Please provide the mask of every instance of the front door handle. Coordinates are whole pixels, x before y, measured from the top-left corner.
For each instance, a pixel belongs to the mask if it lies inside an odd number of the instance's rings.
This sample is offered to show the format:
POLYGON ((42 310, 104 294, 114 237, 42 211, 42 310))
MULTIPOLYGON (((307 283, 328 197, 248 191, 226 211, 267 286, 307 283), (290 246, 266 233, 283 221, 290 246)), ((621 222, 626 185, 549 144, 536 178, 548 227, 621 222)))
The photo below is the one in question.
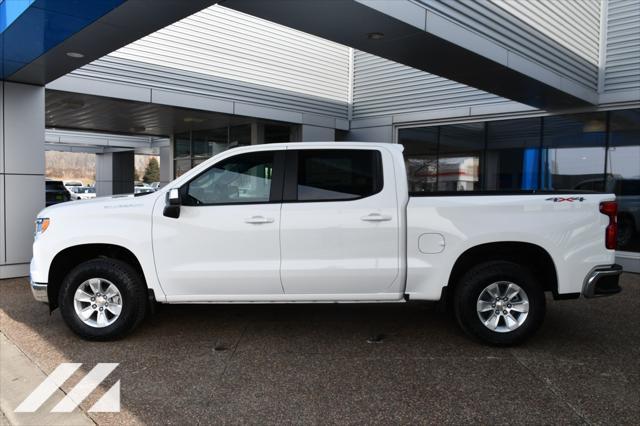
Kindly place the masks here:
POLYGON ((371 213, 371 214, 361 217, 361 220, 366 221, 375 222, 388 221, 389 221, 393 218, 389 215, 384 215, 377 213, 371 213))
POLYGON ((274 222, 273 218, 258 215, 247 218, 244 219, 245 223, 255 224, 259 224, 270 223, 274 222))

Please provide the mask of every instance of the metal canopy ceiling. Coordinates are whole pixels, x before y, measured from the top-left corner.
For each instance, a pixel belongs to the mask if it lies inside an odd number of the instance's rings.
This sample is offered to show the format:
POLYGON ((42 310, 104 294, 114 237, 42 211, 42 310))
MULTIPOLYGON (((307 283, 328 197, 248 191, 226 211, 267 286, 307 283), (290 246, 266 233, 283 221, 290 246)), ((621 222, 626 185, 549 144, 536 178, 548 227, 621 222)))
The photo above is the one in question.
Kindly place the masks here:
POLYGON ((88 132, 84 131, 56 129, 48 128, 45 132, 45 150, 50 151, 78 152, 87 153, 101 153, 125 151, 133 150, 136 154, 159 155, 161 147, 170 147, 170 142, 168 138, 157 137, 153 136, 140 136, 122 135, 98 132, 88 132))
POLYGON ((138 39, 217 2, 218 0, 57 0, 29 0, 28 6, 21 10, 13 10, 8 1, 0 2, 0 18, 4 18, 0 31, 2 80, 42 85, 138 39))
POLYGON ((167 136, 189 130, 211 129, 231 125, 250 123, 253 119, 247 117, 202 111, 155 104, 58 91, 47 89, 45 93, 45 125, 49 128, 61 128, 115 133, 160 136, 167 136))
MULTIPOLYGON (((265 19, 380 56, 384 58, 529 105, 547 110, 590 105, 597 98, 597 94, 589 92, 585 97, 579 97, 545 83, 540 79, 519 71, 473 50, 468 50, 455 43, 456 37, 467 37, 452 30, 447 39, 439 37, 428 31, 381 12, 373 7, 394 9, 394 1, 349 0, 333 1, 294 0, 224 0, 224 6, 265 19)), ((425 10, 413 20, 425 20, 425 10)))
MULTIPOLYGON (((304 0, 224 0, 225 6, 322 37, 343 44, 523 103, 546 110, 589 105, 597 97, 595 93, 575 93, 561 85, 547 85, 545 78, 505 65, 474 49, 467 49, 455 43, 456 34, 439 36, 384 13, 374 7, 394 7, 393 1, 369 2, 370 7, 357 0, 318 1, 304 0)), ((85 64, 165 26, 218 2, 220 0, 94 0, 26 0, 30 5, 20 13, 6 10, 7 1, 0 3, 0 19, 5 14, 6 28, 0 32, 2 78, 10 81, 43 85, 85 64)))

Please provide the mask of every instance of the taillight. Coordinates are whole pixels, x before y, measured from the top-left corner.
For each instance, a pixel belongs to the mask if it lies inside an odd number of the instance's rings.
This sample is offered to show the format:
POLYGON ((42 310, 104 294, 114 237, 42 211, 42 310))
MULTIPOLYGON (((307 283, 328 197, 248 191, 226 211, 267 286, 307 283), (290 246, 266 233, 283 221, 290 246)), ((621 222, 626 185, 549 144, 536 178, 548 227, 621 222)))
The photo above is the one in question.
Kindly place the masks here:
POLYGON ((617 202, 613 201, 609 201, 605 202, 600 202, 600 212, 605 215, 609 217, 609 223, 606 229, 605 234, 605 245, 607 249, 615 249, 616 247, 618 227, 617 224, 617 202))

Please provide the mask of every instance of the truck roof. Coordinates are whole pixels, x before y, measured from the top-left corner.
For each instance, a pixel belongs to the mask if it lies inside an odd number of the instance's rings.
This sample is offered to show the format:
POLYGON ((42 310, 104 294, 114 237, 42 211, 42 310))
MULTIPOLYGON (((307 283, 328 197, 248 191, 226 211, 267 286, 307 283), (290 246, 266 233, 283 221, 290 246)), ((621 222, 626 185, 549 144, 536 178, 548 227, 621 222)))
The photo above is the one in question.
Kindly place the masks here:
POLYGON ((254 148, 261 150, 266 149, 289 149, 312 148, 333 148, 356 147, 360 148, 365 147, 373 147, 397 150, 401 152, 405 149, 403 146, 395 143, 375 142, 349 141, 319 141, 315 142, 297 142, 277 143, 253 145, 249 146, 245 145, 236 147, 231 149, 254 148))

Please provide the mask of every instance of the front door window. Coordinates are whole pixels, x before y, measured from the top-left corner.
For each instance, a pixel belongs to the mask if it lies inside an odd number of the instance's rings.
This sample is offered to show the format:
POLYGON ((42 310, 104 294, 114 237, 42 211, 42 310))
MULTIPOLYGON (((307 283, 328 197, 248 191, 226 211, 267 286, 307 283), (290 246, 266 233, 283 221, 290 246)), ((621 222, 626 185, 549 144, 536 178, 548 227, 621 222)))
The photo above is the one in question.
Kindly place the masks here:
POLYGON ((274 152, 256 152, 255 153, 243 154, 232 157, 215 165, 189 183, 187 192, 190 202, 194 205, 207 205, 249 203, 262 203, 269 202, 273 170, 274 152))

